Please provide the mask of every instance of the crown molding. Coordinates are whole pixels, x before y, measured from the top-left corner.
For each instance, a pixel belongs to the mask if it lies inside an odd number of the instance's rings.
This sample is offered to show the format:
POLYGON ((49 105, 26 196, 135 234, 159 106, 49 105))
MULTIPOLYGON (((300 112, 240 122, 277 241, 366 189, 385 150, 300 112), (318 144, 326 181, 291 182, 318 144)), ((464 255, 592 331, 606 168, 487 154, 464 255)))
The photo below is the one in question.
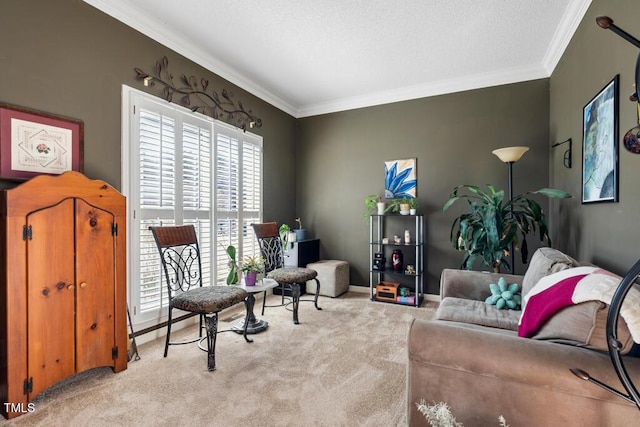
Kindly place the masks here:
POLYGON ((466 77, 462 79, 451 79, 423 85, 409 86, 389 91, 383 91, 366 95, 353 97, 302 107, 298 111, 296 117, 300 118, 385 104, 459 92, 539 79, 550 77, 542 65, 538 66, 513 68, 493 73, 484 73, 466 77))
POLYGON ((180 34, 169 30, 155 19, 148 18, 144 11, 124 3, 119 3, 115 6, 107 0, 82 0, 90 5, 161 44, 171 49, 221 77, 290 115, 295 116, 298 109, 292 104, 262 87, 229 67, 221 60, 195 47, 191 41, 180 34))
POLYGON ((553 72, 593 0, 574 0, 570 2, 541 64, 535 66, 509 69, 491 73, 478 74, 460 79, 450 79, 422 85, 409 86, 391 90, 344 98, 316 104, 297 106, 267 90, 230 67, 223 61, 198 48, 181 34, 171 31, 156 20, 148 17, 144 11, 126 3, 120 3, 116 6, 108 0, 82 0, 86 3, 180 54, 295 118, 300 118, 428 97, 549 77, 553 72))
POLYGON ((550 77, 569 44, 574 34, 584 17, 593 0, 573 0, 568 6, 554 35, 547 51, 543 59, 542 63, 550 77))

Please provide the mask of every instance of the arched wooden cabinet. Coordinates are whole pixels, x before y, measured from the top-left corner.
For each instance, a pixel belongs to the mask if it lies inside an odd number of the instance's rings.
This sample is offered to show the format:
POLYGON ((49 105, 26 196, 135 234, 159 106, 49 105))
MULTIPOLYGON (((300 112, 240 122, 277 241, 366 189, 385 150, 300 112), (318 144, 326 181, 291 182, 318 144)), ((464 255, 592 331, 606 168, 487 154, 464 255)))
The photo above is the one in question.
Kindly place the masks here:
POLYGON ((110 366, 116 373, 127 368, 126 266, 126 206, 125 197, 103 181, 91 180, 77 172, 67 172, 58 176, 38 176, 14 188, 0 192, 1 223, 0 228, 1 246, 0 318, 0 399, 4 403, 0 409, 5 417, 12 418, 29 410, 28 402, 45 389, 64 378, 95 367, 110 366))

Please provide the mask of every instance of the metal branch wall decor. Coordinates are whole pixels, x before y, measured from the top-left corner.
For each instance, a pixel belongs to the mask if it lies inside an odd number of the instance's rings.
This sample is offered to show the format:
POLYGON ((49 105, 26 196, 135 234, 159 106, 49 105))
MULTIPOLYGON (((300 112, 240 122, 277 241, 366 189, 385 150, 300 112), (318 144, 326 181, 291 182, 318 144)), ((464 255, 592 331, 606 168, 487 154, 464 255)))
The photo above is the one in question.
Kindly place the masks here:
POLYGON ((246 128, 262 127, 262 120, 254 115, 250 109, 246 110, 241 101, 234 102, 232 93, 223 88, 219 95, 214 89, 208 94, 209 82, 205 77, 199 79, 193 75, 189 77, 183 74, 180 78, 180 86, 174 83, 174 77, 168 70, 168 58, 165 56, 156 62, 155 76, 151 76, 140 68, 134 68, 137 74, 136 78, 143 81, 145 86, 154 86, 156 82, 164 86, 163 93, 166 100, 170 102, 175 102, 195 112, 199 112, 217 119, 225 120, 246 132, 246 128))

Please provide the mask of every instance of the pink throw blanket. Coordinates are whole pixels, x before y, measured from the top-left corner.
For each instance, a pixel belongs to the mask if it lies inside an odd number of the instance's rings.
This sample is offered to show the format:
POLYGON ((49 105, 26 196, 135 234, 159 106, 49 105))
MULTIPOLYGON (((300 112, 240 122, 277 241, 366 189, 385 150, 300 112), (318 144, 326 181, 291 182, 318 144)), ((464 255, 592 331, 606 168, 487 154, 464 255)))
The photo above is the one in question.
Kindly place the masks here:
MULTIPOLYGON (((540 280, 523 299, 521 316, 518 329, 518 335, 522 337, 533 337, 542 325, 560 310, 568 306, 587 301, 599 301, 610 304, 615 291, 621 281, 621 277, 597 267, 576 267, 548 275, 540 280)), ((621 315, 627 324, 635 343, 640 343, 640 291, 635 287, 628 292, 621 310, 621 315)))

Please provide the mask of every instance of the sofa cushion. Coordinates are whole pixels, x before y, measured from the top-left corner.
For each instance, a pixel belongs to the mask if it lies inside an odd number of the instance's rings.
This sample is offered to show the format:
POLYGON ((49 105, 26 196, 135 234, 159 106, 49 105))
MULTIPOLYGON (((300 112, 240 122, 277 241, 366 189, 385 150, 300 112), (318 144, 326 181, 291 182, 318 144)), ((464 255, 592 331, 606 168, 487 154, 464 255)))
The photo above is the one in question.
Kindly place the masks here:
MULTIPOLYGON (((523 310, 519 324, 518 334, 522 336, 581 346, 599 350, 607 351, 606 324, 610 301, 621 280, 619 276, 595 266, 583 266, 560 271, 540 279, 523 300, 523 310)), ((617 339, 622 343, 622 354, 627 354, 632 348, 634 343, 629 325, 636 329, 640 328, 640 313, 633 308, 638 304, 625 304, 618 319, 617 339)), ((636 289, 632 289, 627 296, 631 300, 640 301, 640 292, 636 289)))
POLYGON ((533 286, 535 286, 541 278, 550 274, 569 268, 575 267, 580 264, 571 257, 556 249, 546 247, 542 247, 535 251, 532 257, 523 279, 522 284, 522 296, 527 295, 533 286))
MULTIPOLYGON (((606 336, 606 324, 609 305, 599 301, 589 301, 567 307, 559 311, 544 324, 532 338, 540 340, 546 340, 564 344, 574 345, 604 351, 608 351, 606 336)), ((634 343, 624 318, 619 317, 618 322, 617 338, 623 345, 621 354, 625 355, 630 352, 634 343)))
POLYGON ((435 315, 435 319, 440 320, 452 321, 504 329, 517 331, 521 311, 517 310, 499 310, 495 306, 489 305, 482 301, 452 297, 448 297, 441 300, 435 315))

